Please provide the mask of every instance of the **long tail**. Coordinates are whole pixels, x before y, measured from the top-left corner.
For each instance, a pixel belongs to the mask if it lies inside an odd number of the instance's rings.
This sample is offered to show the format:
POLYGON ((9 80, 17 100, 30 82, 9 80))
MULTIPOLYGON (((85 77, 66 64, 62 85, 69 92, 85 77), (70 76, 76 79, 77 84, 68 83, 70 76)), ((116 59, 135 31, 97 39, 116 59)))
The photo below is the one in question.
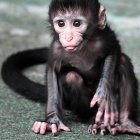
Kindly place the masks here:
POLYGON ((40 48, 42 49, 29 50, 17 53, 12 55, 3 63, 1 73, 3 80, 11 89, 28 99, 38 102, 45 103, 47 98, 47 94, 45 94, 45 86, 42 85, 34 82, 30 80, 25 76, 23 75, 22 70, 30 66, 47 62, 48 49, 46 48, 40 48))

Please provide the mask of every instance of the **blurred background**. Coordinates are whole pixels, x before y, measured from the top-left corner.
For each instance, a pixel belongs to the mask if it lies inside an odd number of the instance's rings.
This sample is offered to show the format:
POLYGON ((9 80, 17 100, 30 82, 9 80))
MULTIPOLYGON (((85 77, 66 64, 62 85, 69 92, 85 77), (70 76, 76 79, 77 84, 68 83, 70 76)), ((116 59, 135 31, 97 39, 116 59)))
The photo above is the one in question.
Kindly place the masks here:
MULTIPOLYGON (((44 46, 49 46, 51 39, 49 32, 47 19, 47 15, 48 7, 50 0, 0 0, 0 69, 3 61, 11 54, 19 51, 24 50, 31 48, 38 48, 44 46)), ((44 108, 42 109, 41 105, 37 103, 32 102, 22 98, 22 97, 15 94, 10 90, 5 85, 0 78, 0 136, 0 140, 36 140, 40 138, 45 140, 46 139, 74 140, 78 139, 83 140, 87 139, 89 140, 94 138, 86 132, 87 128, 87 124, 82 124, 78 122, 74 123, 74 119, 70 114, 66 112, 66 117, 68 117, 70 121, 70 126, 73 132, 68 134, 60 134, 60 136, 56 138, 51 137, 51 135, 43 136, 37 136, 31 132, 31 128, 33 121, 39 118, 43 115, 44 108)), ((140 21, 140 0, 104 0, 99 1, 106 7, 107 11, 108 22, 111 26, 113 30, 115 30, 118 37, 122 46, 123 51, 129 55, 132 60, 137 78, 140 79, 140 21)), ((44 65, 39 66, 30 68, 24 73, 28 76, 33 80, 38 81, 44 84, 44 65)), ((103 137, 99 135, 93 137, 96 139, 103 139, 126 140, 136 140, 140 139, 140 137, 136 136, 122 135, 115 137, 109 136, 103 137)))

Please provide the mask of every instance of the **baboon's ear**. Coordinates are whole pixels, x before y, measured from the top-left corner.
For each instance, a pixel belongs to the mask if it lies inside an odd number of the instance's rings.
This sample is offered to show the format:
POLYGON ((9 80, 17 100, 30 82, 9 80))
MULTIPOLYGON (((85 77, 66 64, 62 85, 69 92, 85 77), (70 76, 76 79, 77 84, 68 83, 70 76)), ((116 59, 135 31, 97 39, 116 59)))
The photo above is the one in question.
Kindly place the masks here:
POLYGON ((105 28, 107 23, 105 22, 107 22, 106 13, 106 8, 105 10, 104 6, 101 5, 99 11, 99 19, 98 24, 100 29, 104 29, 105 28))

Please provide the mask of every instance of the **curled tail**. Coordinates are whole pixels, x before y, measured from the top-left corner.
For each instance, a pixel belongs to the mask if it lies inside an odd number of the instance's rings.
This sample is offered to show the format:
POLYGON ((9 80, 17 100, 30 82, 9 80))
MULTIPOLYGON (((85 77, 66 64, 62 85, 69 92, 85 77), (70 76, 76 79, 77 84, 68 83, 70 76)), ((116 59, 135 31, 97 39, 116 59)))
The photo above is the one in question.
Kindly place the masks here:
POLYGON ((45 103, 47 98, 47 94, 45 94, 45 86, 42 85, 34 82, 30 80, 25 76, 23 75, 22 70, 23 70, 28 67, 31 66, 38 64, 41 64, 47 62, 48 49, 46 48, 40 48, 42 49, 29 50, 17 53, 18 54, 14 54, 7 58, 5 62, 3 63, 1 73, 3 81, 13 90, 26 98, 34 101, 39 102, 45 103))

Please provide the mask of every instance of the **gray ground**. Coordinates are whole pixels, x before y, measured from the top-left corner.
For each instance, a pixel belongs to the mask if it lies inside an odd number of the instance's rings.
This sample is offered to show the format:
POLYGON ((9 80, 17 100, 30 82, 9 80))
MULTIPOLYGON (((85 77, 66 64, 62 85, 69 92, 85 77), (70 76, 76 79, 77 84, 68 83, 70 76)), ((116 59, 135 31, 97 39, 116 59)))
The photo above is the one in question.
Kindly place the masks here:
MULTIPOLYGON (((47 46, 50 44, 51 38, 49 33, 47 19, 47 15, 48 5, 49 1, 45 0, 0 0, 0 69, 2 63, 6 58, 8 56, 13 53, 30 48, 37 48, 43 46, 47 46)), ((66 116, 71 120, 70 125, 72 129, 72 133, 66 134, 62 134, 56 138, 52 138, 51 135, 45 136, 37 136, 31 132, 31 126, 34 120, 38 118, 43 114, 43 110, 40 104, 33 103, 20 97, 15 94, 5 86, 1 79, 0 80, 0 137, 1 140, 23 140, 25 139, 30 140, 35 139, 59 139, 63 140, 68 139, 72 140, 78 139, 82 140, 89 139, 93 139, 93 136, 86 133, 87 125, 79 123, 73 121, 72 117, 66 113, 66 116)), ((140 63, 139 59, 140 53, 140 0, 122 0, 124 1, 119 0, 115 1, 111 0, 101 0, 106 7, 107 11, 108 21, 112 28, 116 31, 124 52, 128 54, 132 60, 134 65, 134 69, 138 79, 140 79, 140 63)), ((43 72, 44 74, 44 66, 37 66, 39 67, 34 67, 25 72, 29 77, 36 81, 40 81, 44 84, 43 72)), ((110 139, 119 140, 123 139, 128 140, 136 140, 140 139, 140 136, 120 135, 115 137, 109 136, 103 137, 97 134, 94 139, 110 139)))

